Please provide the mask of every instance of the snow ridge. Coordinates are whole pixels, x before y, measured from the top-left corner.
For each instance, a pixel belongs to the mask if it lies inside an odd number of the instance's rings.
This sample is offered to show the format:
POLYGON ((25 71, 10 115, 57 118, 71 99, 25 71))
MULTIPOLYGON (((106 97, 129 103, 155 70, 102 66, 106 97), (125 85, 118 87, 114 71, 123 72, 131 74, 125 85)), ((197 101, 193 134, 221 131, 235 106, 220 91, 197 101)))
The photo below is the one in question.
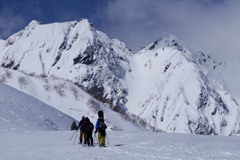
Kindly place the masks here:
POLYGON ((203 53, 184 46, 177 40, 175 36, 169 35, 163 35, 163 37, 144 48, 136 54, 134 56, 132 61, 133 67, 132 73, 128 74, 127 78, 130 82, 128 86, 129 90, 128 101, 126 105, 130 115, 137 115, 136 119, 145 126, 150 129, 157 131, 161 131, 196 134, 230 135, 239 133, 239 106, 235 99, 234 99, 220 83, 216 83, 215 79, 217 75, 215 71, 216 65, 209 56, 205 56, 203 53))
POLYGON ((84 19, 79 22, 76 21, 63 23, 56 23, 43 25, 35 21, 31 22, 29 25, 19 32, 8 38, 2 48, 0 58, 1 66, 7 68, 11 68, 25 73, 29 73, 39 75, 43 77, 48 77, 52 75, 70 80, 78 85, 86 91, 90 93, 95 97, 120 109, 124 109, 123 106, 126 100, 126 87, 121 83, 120 79, 124 79, 127 71, 130 70, 130 66, 128 58, 132 53, 127 49, 123 43, 117 40, 111 40, 103 33, 97 30, 90 24, 88 20, 84 19))

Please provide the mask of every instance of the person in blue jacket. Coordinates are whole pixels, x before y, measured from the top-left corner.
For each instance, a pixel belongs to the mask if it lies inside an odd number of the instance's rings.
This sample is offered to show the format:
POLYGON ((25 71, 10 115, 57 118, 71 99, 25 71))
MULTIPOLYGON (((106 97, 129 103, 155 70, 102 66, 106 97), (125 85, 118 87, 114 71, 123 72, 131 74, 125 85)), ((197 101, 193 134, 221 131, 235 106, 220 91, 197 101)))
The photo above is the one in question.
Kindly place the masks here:
POLYGON ((104 148, 105 144, 106 132, 107 127, 105 123, 104 122, 104 118, 103 111, 99 111, 98 114, 99 117, 96 123, 95 130, 95 136, 98 131, 98 142, 99 146, 103 146, 104 148))

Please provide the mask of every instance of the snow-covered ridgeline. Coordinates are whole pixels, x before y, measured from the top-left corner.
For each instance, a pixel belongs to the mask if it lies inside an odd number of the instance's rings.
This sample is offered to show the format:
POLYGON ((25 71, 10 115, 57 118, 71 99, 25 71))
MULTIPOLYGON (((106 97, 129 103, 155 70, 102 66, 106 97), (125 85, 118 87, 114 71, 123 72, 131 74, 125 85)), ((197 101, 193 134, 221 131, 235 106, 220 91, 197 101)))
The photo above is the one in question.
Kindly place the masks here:
POLYGON ((156 130, 161 130, 169 132, 200 134, 211 134, 226 135, 239 134, 240 130, 240 107, 236 101, 226 90, 221 84, 216 82, 217 73, 215 72, 216 64, 209 56, 205 56, 202 52, 195 51, 183 46, 173 35, 164 35, 160 40, 156 41, 143 49, 133 57, 132 66, 132 73, 127 76, 129 92, 128 101, 126 105, 128 109, 129 114, 137 115, 137 119, 147 127, 156 130))
POLYGON ((42 77, 54 75, 71 81, 77 84, 86 91, 92 94, 93 96, 114 106, 121 106, 125 103, 126 89, 120 80, 125 77, 126 72, 130 70, 130 65, 127 58, 132 54, 125 46, 123 43, 115 39, 111 40, 103 33, 96 30, 85 18, 79 22, 76 21, 63 23, 41 24, 37 21, 33 21, 26 27, 22 30, 8 38, 0 47, 0 58, 1 66, 14 69, 28 74, 41 75, 42 77))

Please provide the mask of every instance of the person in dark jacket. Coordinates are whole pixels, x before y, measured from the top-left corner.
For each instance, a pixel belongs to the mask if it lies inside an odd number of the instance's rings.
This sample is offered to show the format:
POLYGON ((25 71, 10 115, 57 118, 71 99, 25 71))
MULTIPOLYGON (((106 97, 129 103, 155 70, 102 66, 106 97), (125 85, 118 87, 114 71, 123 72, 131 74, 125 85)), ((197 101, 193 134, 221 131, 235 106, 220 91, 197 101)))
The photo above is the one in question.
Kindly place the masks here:
POLYGON ((86 141, 88 146, 93 146, 93 139, 92 135, 94 127, 94 126, 90 121, 88 117, 86 117, 86 123, 87 123, 85 127, 86 135, 86 141))
POLYGON ((73 121, 71 126, 71 130, 77 130, 77 126, 75 121, 73 121))
POLYGON ((84 130, 83 124, 85 120, 85 118, 83 115, 82 118, 78 125, 77 130, 80 128, 80 135, 79 140, 79 144, 82 144, 83 140, 84 137, 84 142, 86 142, 86 134, 84 130))

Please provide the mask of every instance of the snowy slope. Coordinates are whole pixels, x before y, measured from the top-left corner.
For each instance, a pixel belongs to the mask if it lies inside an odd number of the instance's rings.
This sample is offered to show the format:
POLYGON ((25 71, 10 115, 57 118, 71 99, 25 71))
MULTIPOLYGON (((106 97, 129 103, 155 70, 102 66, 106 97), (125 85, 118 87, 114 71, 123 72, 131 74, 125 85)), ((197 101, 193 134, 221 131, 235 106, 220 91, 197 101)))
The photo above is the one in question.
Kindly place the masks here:
POLYGON ((126 90, 120 80, 124 78, 126 73, 129 69, 129 65, 128 58, 132 53, 127 49, 123 43, 115 39, 110 39, 103 33, 96 30, 85 18, 79 22, 75 21, 71 22, 47 24, 41 24, 37 21, 33 21, 26 27, 22 30, 8 38, 2 46, 0 45, 0 63, 3 67, 21 71, 25 73, 39 75, 43 77, 48 77, 52 75, 70 80, 77 84, 90 93, 95 97, 112 105, 123 107, 125 99, 126 90))
POLYGON ((44 130, 70 130, 70 124, 72 123, 73 119, 63 113, 48 105, 15 89, 8 86, 4 84, 0 83, 0 125, 0 132, 12 131, 16 130, 17 132, 22 131, 30 131, 37 130, 35 131, 44 130))
POLYGON ((169 132, 200 134, 211 134, 230 135, 239 133, 240 129, 240 107, 229 93, 220 84, 215 81, 217 75, 214 70, 216 68, 216 64, 212 61, 210 57, 205 55, 201 52, 195 51, 184 46, 174 36, 166 34, 156 41, 143 49, 133 57, 133 62, 132 73, 128 74, 127 78, 129 91, 128 101, 126 105, 129 113, 145 126, 154 130, 161 130, 169 132))
MULTIPOLYGON (((97 113, 99 110, 103 110, 105 114, 105 117, 109 130, 117 130, 136 131, 143 130, 132 123, 125 120, 117 113, 111 110, 103 104, 95 99, 91 96, 69 81, 65 81, 64 79, 60 79, 55 77, 49 78, 43 78, 45 79, 29 76, 24 74, 10 69, 0 68, 0 81, 21 91, 40 100, 45 103, 52 106, 58 110, 70 116, 79 121, 82 116, 88 116, 91 121, 95 124, 97 117, 97 113)), ((68 121, 62 124, 68 123, 68 129, 72 122, 68 121)), ((31 116, 32 112, 24 114, 31 116)), ((16 110, 22 110, 21 106, 16 110)), ((0 108, 0 109, 4 110, 6 108, 0 108)), ((15 107, 18 108, 17 104, 15 107)), ((1 131, 1 125, 0 128, 1 131)))
POLYGON ((72 141, 68 141, 74 132, 31 132, 25 133, 21 132, 15 133, 5 133, 1 134, 0 139, 1 144, 0 147, 0 151, 1 159, 8 160, 76 160, 82 159, 95 160, 158 160, 156 159, 163 160, 238 160, 240 156, 239 145, 240 141, 239 137, 208 136, 185 135, 181 134, 162 134, 151 132, 116 132, 107 132, 110 145, 106 148, 93 147, 84 147, 77 144, 77 139, 75 145, 73 145, 75 136, 72 141))

